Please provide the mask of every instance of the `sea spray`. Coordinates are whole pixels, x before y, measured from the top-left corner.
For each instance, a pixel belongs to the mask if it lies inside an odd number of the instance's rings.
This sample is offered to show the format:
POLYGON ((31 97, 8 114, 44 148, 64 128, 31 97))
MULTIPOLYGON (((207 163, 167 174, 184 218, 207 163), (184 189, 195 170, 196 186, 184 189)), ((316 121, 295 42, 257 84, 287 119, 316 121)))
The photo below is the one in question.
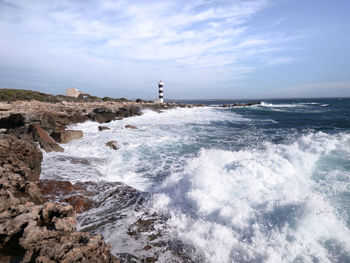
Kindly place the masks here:
POLYGON ((50 153, 44 155, 42 178, 57 178, 63 180, 96 182, 102 198, 112 191, 104 181, 114 182, 121 181, 139 190, 139 199, 132 204, 123 199, 125 204, 122 209, 111 199, 80 216, 80 225, 87 221, 95 233, 101 233, 111 244, 114 253, 130 253, 140 260, 153 253, 158 254, 158 262, 168 262, 172 256, 197 262, 350 262, 350 209, 348 205, 350 201, 350 113, 348 100, 303 100, 277 101, 273 100, 257 106, 221 109, 216 107, 171 110, 160 113, 146 111, 141 117, 134 117, 108 123, 110 130, 99 132, 97 123, 87 122, 69 127, 84 130, 84 138, 65 144, 65 153, 50 153), (116 140, 121 147, 117 152, 104 146, 108 140, 116 140), (128 124, 136 126, 138 130, 130 130, 123 128, 128 124), (134 231, 146 221, 149 228, 134 231))

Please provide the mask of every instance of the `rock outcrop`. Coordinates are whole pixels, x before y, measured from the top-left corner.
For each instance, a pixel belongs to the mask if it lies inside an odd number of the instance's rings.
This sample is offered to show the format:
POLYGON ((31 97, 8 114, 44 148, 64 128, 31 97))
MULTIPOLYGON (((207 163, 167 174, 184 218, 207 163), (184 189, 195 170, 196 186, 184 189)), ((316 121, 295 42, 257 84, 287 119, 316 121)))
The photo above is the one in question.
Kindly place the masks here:
POLYGON ((110 109, 105 107, 101 107, 94 109, 93 112, 88 115, 89 118, 94 121, 101 123, 106 123, 116 120, 117 114, 110 109))
POLYGON ((78 214, 82 212, 90 209, 93 207, 94 203, 90 197, 94 193, 89 192, 83 185, 77 184, 73 185, 70 181, 42 180, 37 183, 43 195, 44 195, 51 201, 65 202, 71 205, 78 214))
POLYGON ((41 164, 43 156, 41 152, 37 146, 33 141, 23 140, 19 140, 16 136, 8 134, 0 134, 0 174, 2 177, 10 173, 18 174, 26 180, 33 182, 38 181, 41 170, 41 164))
POLYGON ((7 262, 97 262, 120 262, 110 254, 110 248, 102 239, 100 235, 90 237, 89 233, 79 232, 76 231, 76 216, 72 206, 61 205, 49 202, 43 205, 35 205, 32 203, 28 203, 14 207, 0 214, 0 253, 12 259, 7 262))
POLYGON ((120 147, 116 141, 110 141, 106 143, 106 147, 107 146, 114 150, 118 150, 120 147))
POLYGON ((59 152, 63 152, 65 150, 60 146, 59 146, 55 140, 45 131, 38 125, 32 125, 30 128, 30 130, 33 136, 34 141, 39 142, 40 147, 47 152, 55 151, 59 152))
POLYGON ((80 130, 58 130, 51 133, 51 137, 60 143, 66 143, 74 139, 79 139, 83 137, 83 132, 80 130))

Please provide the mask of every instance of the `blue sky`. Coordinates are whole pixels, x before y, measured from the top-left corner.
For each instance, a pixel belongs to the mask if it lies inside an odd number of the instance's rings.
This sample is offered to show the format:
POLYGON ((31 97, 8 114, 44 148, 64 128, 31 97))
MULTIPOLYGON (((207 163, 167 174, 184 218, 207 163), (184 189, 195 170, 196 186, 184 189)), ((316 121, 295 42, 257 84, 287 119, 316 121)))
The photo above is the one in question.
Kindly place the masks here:
POLYGON ((157 83, 160 79, 165 82, 164 91, 165 98, 179 99, 220 98, 313 97, 350 96, 350 0, 217 0, 169 1, 141 0, 60 1, 40 0, 0 0, 0 88, 17 88, 38 90, 53 94, 64 94, 66 88, 74 86, 92 95, 151 99, 157 97, 157 83))

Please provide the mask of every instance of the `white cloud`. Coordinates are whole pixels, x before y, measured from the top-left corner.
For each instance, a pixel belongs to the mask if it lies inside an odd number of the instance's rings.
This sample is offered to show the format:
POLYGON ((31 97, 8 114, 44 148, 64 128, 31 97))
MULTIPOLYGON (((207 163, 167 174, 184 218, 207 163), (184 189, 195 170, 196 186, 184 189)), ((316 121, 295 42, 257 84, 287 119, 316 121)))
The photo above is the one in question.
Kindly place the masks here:
POLYGON ((5 40, 0 45, 0 59, 14 67, 29 68, 48 73, 47 77, 68 78, 61 83, 75 82, 77 78, 68 77, 71 70, 88 77, 84 80, 108 87, 104 80, 108 79, 118 86, 125 85, 130 77, 147 78, 147 74, 155 78, 172 73, 168 81, 180 84, 179 79, 188 79, 187 75, 194 74, 199 77, 201 72, 206 75, 207 85, 217 82, 217 74, 226 76, 221 81, 226 83, 238 79, 257 68, 283 63, 290 63, 295 59, 284 54, 284 43, 294 40, 289 36, 278 32, 252 33, 249 23, 257 13, 271 6, 271 1, 263 0, 239 1, 241 0, 223 1, 199 0, 195 1, 114 1, 110 0, 98 1, 37 1, 16 0, 12 1, 0 1, 0 10, 4 5, 7 9, 0 13, 0 30, 5 40), (100 81, 95 78, 102 77, 100 81))

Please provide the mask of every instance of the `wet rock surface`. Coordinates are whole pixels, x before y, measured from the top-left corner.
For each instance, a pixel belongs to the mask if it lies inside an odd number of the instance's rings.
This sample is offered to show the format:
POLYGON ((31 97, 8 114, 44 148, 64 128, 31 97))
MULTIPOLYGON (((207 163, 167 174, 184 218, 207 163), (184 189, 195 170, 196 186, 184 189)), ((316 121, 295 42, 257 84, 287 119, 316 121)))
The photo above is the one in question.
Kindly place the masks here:
POLYGON ((88 191, 83 185, 75 184, 74 185, 68 181, 42 180, 38 182, 38 186, 41 192, 47 199, 51 201, 62 202, 70 204, 74 209, 77 213, 81 213, 84 211, 88 210, 93 207, 94 203, 90 197, 93 193, 88 191))
POLYGON ((135 126, 131 125, 126 125, 125 128, 130 129, 139 129, 135 126))
POLYGON ((110 130, 110 128, 106 126, 98 126, 98 130, 101 131, 106 130, 110 130))
POLYGON ((168 229, 166 222, 167 218, 154 212, 149 205, 151 194, 140 192, 133 188, 124 184, 116 182, 87 182, 79 184, 85 187, 90 192, 94 193, 91 197, 95 204, 94 207, 78 216, 79 225, 78 229, 92 233, 105 233, 104 238, 108 241, 114 244, 112 251, 122 262, 194 262, 187 256, 190 252, 188 247, 171 235, 168 229))
POLYGON ((120 147, 117 142, 118 141, 110 141, 106 143, 106 146, 110 147, 111 149, 116 150, 120 149, 120 147))

